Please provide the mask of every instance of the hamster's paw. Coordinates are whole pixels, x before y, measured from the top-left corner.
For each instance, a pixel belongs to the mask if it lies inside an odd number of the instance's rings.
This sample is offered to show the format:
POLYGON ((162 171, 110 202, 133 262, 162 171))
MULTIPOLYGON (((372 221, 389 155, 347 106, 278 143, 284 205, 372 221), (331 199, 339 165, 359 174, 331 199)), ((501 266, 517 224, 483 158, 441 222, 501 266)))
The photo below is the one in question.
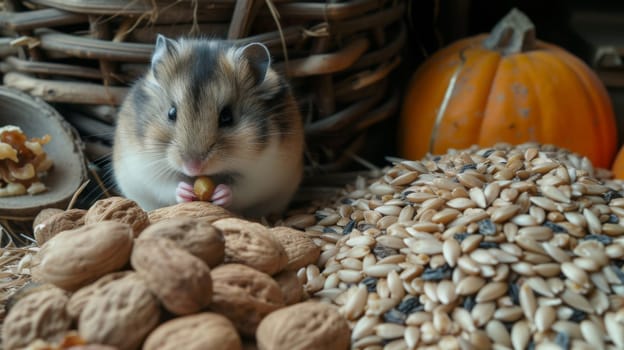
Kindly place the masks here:
POLYGON ((192 201, 197 200, 197 196, 194 194, 193 185, 190 184, 185 182, 179 182, 176 189, 176 201, 179 203, 192 201))
POLYGON ((212 198, 212 203, 224 207, 226 207, 230 205, 232 201, 232 192, 229 186, 223 184, 219 184, 215 189, 212 198))

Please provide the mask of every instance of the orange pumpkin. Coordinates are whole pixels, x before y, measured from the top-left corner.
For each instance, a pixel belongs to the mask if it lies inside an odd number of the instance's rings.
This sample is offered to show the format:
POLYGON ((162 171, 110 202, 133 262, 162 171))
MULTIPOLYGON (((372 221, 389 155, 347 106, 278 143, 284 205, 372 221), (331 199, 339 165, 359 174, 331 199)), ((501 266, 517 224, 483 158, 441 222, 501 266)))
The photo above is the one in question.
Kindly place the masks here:
POLYGON ((438 154, 446 152, 450 148, 461 149, 476 144, 484 148, 500 142, 516 144, 532 141, 563 147, 588 157, 595 166, 609 168, 617 149, 616 121, 610 99, 605 88, 594 72, 579 59, 563 49, 536 39, 534 26, 524 14, 515 9, 496 25, 491 33, 462 39, 438 51, 422 64, 415 73, 407 89, 399 125, 399 150, 403 158, 418 159, 427 153, 438 154))
POLYGON ((613 163, 612 169, 611 169, 615 178, 620 179, 624 179, 624 147, 622 147, 617 154, 615 159, 613 163))

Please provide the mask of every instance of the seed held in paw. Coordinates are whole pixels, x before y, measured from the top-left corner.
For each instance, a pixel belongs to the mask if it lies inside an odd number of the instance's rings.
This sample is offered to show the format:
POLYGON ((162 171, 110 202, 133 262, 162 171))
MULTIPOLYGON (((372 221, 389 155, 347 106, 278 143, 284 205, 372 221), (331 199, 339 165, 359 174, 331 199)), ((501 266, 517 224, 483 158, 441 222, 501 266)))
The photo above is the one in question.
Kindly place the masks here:
POLYGON ((209 177, 205 176, 200 176, 194 181, 193 191, 200 201, 207 201, 211 199, 215 189, 215 184, 209 177))

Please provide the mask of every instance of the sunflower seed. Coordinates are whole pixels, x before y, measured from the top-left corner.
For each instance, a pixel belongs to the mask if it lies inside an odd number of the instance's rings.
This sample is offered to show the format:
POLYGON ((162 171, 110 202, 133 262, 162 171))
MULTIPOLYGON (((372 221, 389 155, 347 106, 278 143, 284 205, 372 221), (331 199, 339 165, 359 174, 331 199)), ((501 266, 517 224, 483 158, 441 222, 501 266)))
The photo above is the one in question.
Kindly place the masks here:
POLYGON ((493 302, 488 302, 486 303, 477 303, 471 311, 471 315, 474 322, 477 327, 482 327, 486 324, 491 320, 494 314, 497 305, 493 302))
POLYGON ((508 288, 507 283, 501 282, 492 282, 485 285, 477 294, 476 299, 477 303, 481 303, 490 301, 495 300, 500 297, 506 294, 508 288))
POLYGON ((510 339, 514 350, 522 350, 526 349, 529 343, 531 336, 529 326, 527 322, 523 320, 515 323, 512 327, 511 331, 511 335, 510 339))
POLYGON ((400 271, 401 269, 399 265, 393 264, 377 264, 363 268, 362 272, 367 275, 373 277, 385 277, 392 271, 400 271))
POLYGON ((557 211, 557 207, 554 201, 546 197, 536 196, 532 196, 531 198, 530 196, 530 201, 534 204, 546 210, 551 211, 557 211))
POLYGON ((503 323, 497 320, 490 320, 485 327, 485 330, 488 336, 495 344, 499 344, 507 347, 511 347, 511 338, 509 333, 507 329, 503 323))
POLYGON ((566 289, 561 295, 561 299, 567 304, 572 307, 576 308, 585 312, 589 313, 593 312, 593 308, 587 299, 583 296, 570 290, 571 289, 566 289))
POLYGON ((553 231, 549 227, 543 226, 528 226, 518 229, 517 239, 521 240, 527 238, 537 241, 546 241, 550 240, 553 236, 553 231))
POLYGON ((451 281, 445 280, 439 283, 437 287, 437 292, 438 300, 443 304, 448 304, 452 303, 457 299, 457 295, 455 289, 455 285, 451 281))
POLYGON ((524 284, 520 287, 519 298, 519 302, 524 314, 526 319, 533 323, 535 318, 534 318, 537 307, 537 301, 534 294, 532 290, 528 284, 524 284))
POLYGON ((362 338, 370 335, 374 333, 374 328, 379 322, 377 318, 368 316, 362 316, 356 323, 352 330, 351 335, 351 341, 354 342, 362 338))
POLYGON ((604 323, 608 334, 612 341, 616 346, 618 348, 624 348, 624 327, 621 323, 616 321, 615 313, 611 312, 607 312, 604 317, 604 323))
POLYGON ((384 323, 376 325, 374 328, 377 335, 384 339, 392 339, 403 338, 405 330, 405 326, 400 325, 393 323, 384 323))
POLYGON ((420 337, 420 330, 419 328, 410 326, 405 328, 404 337, 404 339, 408 349, 412 349, 416 348, 417 344, 419 343, 420 337))
POLYGON ((501 223, 508 220, 513 217, 519 212, 521 208, 516 205, 509 205, 507 206, 499 207, 493 210, 491 214, 491 220, 496 223, 501 223))
POLYGON ((588 277, 585 271, 578 267, 575 263, 571 262, 563 262, 561 265, 561 271, 566 277, 580 285, 588 284, 588 277))
POLYGON ((605 346, 604 341, 605 336, 603 331, 601 327, 597 326, 593 321, 585 320, 580 323, 580 330, 584 339, 588 342, 587 343, 599 349, 604 349, 605 346))
POLYGON ((589 209, 585 208, 584 210, 583 208, 583 215, 585 218, 587 222, 590 233, 595 234, 600 234, 602 231, 602 225, 599 218, 598 218, 594 212, 589 209))
POLYGON ((533 291, 534 291, 542 295, 553 298, 554 296, 550 287, 543 278, 539 277, 531 277, 524 282, 529 285, 533 291))
POLYGON ((539 332, 544 332, 550 329, 550 328, 556 319, 556 314, 554 309, 550 306, 541 306, 537 308, 535 313, 534 320, 536 328, 539 332))
POLYGON ((411 171, 400 175, 393 179, 390 183, 390 185, 395 186, 402 186, 407 185, 411 183, 417 179, 420 174, 416 171, 411 171))

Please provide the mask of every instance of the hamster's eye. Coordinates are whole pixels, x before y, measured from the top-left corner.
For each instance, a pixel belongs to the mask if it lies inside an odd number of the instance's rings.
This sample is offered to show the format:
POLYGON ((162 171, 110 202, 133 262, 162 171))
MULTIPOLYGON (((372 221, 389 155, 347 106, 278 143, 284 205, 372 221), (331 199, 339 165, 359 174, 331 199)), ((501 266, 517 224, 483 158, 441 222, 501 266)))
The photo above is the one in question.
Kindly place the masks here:
POLYGON ((176 121, 177 117, 177 110, 175 106, 171 106, 169 110, 168 111, 168 117, 169 121, 173 122, 176 121))
POLYGON ((230 126, 234 123, 233 113, 230 107, 226 105, 221 111, 219 115, 219 127, 225 127, 230 126))

